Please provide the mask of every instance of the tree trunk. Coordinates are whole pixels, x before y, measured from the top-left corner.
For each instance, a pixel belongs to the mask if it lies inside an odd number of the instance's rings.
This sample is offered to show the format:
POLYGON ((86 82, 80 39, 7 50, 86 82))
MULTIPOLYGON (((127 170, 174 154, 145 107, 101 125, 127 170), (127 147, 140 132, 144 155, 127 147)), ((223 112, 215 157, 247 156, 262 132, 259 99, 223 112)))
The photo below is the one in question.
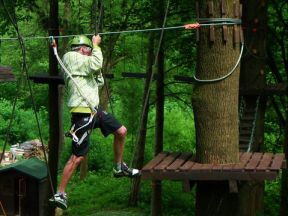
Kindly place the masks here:
MULTIPOLYGON (((158 68, 156 94, 157 94, 156 99, 156 120, 155 141, 155 156, 161 152, 163 151, 163 140, 164 118, 164 66, 164 51, 162 54, 160 51, 159 55, 158 68), (162 81, 160 80, 158 79, 162 79, 162 81)), ((161 181, 153 181, 152 184, 152 216, 158 216, 162 215, 162 188, 161 181)))
MULTIPOLYGON (((157 70, 156 93, 156 117, 155 140, 155 156, 163 151, 163 140, 164 118, 164 63, 165 59, 164 54, 164 36, 162 40, 163 41, 159 41, 160 45, 159 50, 157 62, 157 70)), ((152 181, 152 196, 151 203, 152 201, 151 212, 152 216, 162 216, 162 188, 161 181, 152 181)), ((160 1, 156 3, 155 7, 154 12, 155 13, 158 26, 163 25, 164 15, 164 1, 160 1)))
MULTIPOLYGON (((217 163, 221 164, 230 163, 237 163, 239 160, 239 142, 238 115, 239 70, 239 66, 232 75, 225 79, 219 82, 204 84, 197 84, 195 87, 192 100, 195 119, 196 139, 196 158, 199 163, 217 163)), ((197 63, 196 74, 197 78, 204 80, 222 77, 231 71, 239 57, 239 31, 237 31, 237 27, 227 26, 226 42, 222 38, 223 29, 219 27, 203 28, 200 29, 200 40, 197 51, 197 63), (233 36, 233 28, 236 29, 233 36)), ((229 193, 229 188, 227 182, 198 182, 196 192, 196 215, 199 216, 223 216, 228 215, 237 210, 237 198, 235 194, 229 193)), ((205 18, 210 17, 221 17, 221 2, 225 3, 225 1, 215 0, 212 6, 209 0, 199 1, 199 17, 205 18)), ((227 1, 223 8, 226 8, 225 17, 233 18, 235 16, 233 12, 233 1, 227 1)))
MULTIPOLYGON (((56 191, 57 183, 57 176, 59 152, 59 144, 62 135, 59 132, 59 128, 63 126, 59 124, 59 108, 58 106, 59 102, 59 98, 58 85, 51 83, 49 86, 49 101, 48 105, 49 115, 49 157, 49 167, 51 176, 51 180, 53 185, 54 191, 56 191)), ((58 11, 58 0, 50 0, 50 11, 49 26, 50 32, 49 30, 49 35, 53 35, 55 36, 59 35, 58 11)), ((56 59, 54 56, 53 51, 49 46, 49 75, 54 76, 58 76, 58 64, 56 59)), ((47 213, 48 216, 54 215, 54 208, 49 206, 47 213)), ((52 197, 52 192, 49 184, 49 190, 48 197, 52 197)))
MULTIPOLYGON (((149 93, 148 91, 150 83, 149 78, 150 76, 151 78, 152 71, 152 67, 154 59, 154 39, 153 34, 150 34, 149 40, 149 44, 147 56, 147 78, 145 81, 144 94, 142 100, 142 113, 139 131, 137 135, 137 137, 134 156, 133 157, 133 167, 137 167, 135 168, 140 169, 143 167, 144 159, 145 146, 146 140, 147 127, 149 108, 149 100, 145 105, 145 99, 149 93)), ((137 206, 139 192, 140 190, 140 184, 141 178, 137 178, 133 180, 132 185, 129 202, 130 206, 137 206)))
MULTIPOLYGON (((242 0, 243 8, 243 19, 245 48, 244 51, 245 54, 241 62, 240 89, 256 89, 263 90, 266 84, 265 68, 266 66, 266 54, 267 32, 267 4, 264 2, 260 2, 256 0, 242 0)), ((264 182, 251 182, 242 183, 239 192, 239 215, 243 216, 245 215, 254 216, 263 209, 264 182)), ((263 151, 264 143, 264 126, 266 103, 266 96, 256 96, 242 96, 245 105, 245 109, 255 109, 255 104, 257 109, 254 116, 255 120, 255 124, 252 125, 252 130, 254 130, 254 136, 250 137, 251 141, 251 151, 263 151), (259 103, 257 107, 257 102, 259 103)))

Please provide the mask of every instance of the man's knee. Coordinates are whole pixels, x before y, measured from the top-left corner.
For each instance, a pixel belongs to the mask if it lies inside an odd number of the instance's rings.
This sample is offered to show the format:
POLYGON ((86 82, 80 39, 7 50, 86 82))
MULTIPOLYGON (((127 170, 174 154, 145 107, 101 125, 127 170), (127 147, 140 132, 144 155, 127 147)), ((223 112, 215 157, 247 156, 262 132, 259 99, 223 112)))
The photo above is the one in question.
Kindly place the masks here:
POLYGON ((83 161, 84 157, 85 156, 80 156, 72 155, 71 159, 70 160, 73 164, 78 165, 83 161))
POLYGON ((127 133, 127 130, 125 126, 122 126, 114 133, 116 137, 121 138, 125 138, 127 133))

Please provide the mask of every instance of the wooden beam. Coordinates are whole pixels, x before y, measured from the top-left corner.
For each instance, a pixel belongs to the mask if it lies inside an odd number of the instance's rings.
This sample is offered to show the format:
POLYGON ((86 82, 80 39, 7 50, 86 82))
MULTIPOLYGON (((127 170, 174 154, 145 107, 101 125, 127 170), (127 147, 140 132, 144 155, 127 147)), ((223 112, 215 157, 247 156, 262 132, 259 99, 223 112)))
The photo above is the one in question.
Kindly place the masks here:
POLYGON ((10 67, 4 66, 0 66, 0 82, 2 82, 15 81, 15 77, 13 73, 12 72, 12 68, 10 67))
POLYGON ((174 75, 174 80, 179 81, 185 83, 191 83, 195 82, 195 81, 193 77, 181 76, 176 75, 175 77, 174 75))
POLYGON ((4 73, 8 73, 6 72, 12 73, 12 68, 10 67, 4 66, 0 66, 0 72, 1 74, 4 73))
MULTIPOLYGON (((45 84, 52 84, 63 85, 65 84, 64 80, 62 76, 53 76, 44 74, 41 74, 37 75, 33 75, 29 76, 29 79, 33 81, 34 83, 45 84)), ((114 78, 114 74, 103 74, 104 77, 110 79, 114 78)))
MULTIPOLYGON (((122 72, 122 77, 129 78, 145 78, 149 77, 147 75, 147 73, 135 72, 122 72)), ((157 74, 154 74, 154 75, 153 79, 157 79, 157 74)))
POLYGON ((29 76, 29 79, 33 81, 34 83, 45 84, 51 84, 53 83, 59 85, 63 85, 65 84, 64 81, 63 77, 59 76, 44 75, 40 74, 38 75, 33 75, 29 76))

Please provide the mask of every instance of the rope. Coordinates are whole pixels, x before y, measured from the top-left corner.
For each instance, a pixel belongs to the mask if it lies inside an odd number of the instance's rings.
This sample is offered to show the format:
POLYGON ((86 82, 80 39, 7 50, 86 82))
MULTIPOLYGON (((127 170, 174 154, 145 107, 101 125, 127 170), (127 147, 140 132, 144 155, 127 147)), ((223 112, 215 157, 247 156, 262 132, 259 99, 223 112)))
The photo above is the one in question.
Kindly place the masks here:
MULTIPOLYGON (((99 35, 103 35, 120 34, 131 33, 150 32, 155 31, 170 30, 183 29, 184 31, 186 25, 182 25, 180 26, 165 27, 157 28, 151 28, 145 29, 131 30, 115 31, 105 32, 99 33, 99 35)), ((199 25, 200 27, 213 26, 233 25, 237 24, 241 24, 242 23, 237 21, 233 22, 223 21, 224 22, 207 23, 203 23, 199 25)), ((23 37, 23 40, 38 39, 48 39, 52 36, 32 36, 28 37, 23 37)), ((79 36, 79 34, 73 34, 71 35, 53 36, 55 38, 67 38, 72 37, 79 36)), ((13 37, 2 37, 0 40, 17 40, 17 38, 13 37)), ((84 34, 84 35, 88 36, 92 36, 95 34, 90 34, 84 34)))
POLYGON ((38 130, 41 143, 45 160, 46 166, 47 166, 47 170, 50 186, 51 191, 54 195, 55 194, 53 186, 51 174, 48 164, 47 154, 46 153, 40 126, 40 124, 37 113, 34 97, 31 84, 29 80, 28 67, 27 69, 26 58, 26 49, 23 38, 20 33, 19 30, 17 21, 12 18, 5 4, 4 0, 2 0, 2 2, 4 9, 9 17, 10 20, 16 31, 18 37, 18 41, 21 49, 22 51, 22 71, 26 76, 27 81, 30 94, 30 97, 32 102, 32 106, 37 124, 37 128, 38 130))

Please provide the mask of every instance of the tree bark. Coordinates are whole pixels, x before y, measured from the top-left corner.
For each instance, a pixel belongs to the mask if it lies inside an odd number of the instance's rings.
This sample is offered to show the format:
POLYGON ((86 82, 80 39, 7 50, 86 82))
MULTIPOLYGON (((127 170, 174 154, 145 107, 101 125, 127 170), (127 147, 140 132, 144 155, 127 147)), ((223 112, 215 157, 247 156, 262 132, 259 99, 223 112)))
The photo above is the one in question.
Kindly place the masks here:
MULTIPOLYGON (((238 162, 239 158, 238 139, 239 141, 238 122, 238 103, 239 81, 239 66, 234 73, 229 77, 222 81, 208 84, 197 84, 194 89, 193 96, 193 108, 195 117, 197 161, 203 163, 234 163, 238 162)), ((204 28, 200 29, 200 42, 197 51, 197 61, 196 76, 201 79, 209 79, 221 77, 227 74, 235 64, 239 56, 239 45, 233 44, 233 27, 228 27, 228 39, 225 44, 222 40, 222 32, 221 28, 215 28, 215 41, 211 42, 206 38, 209 34, 209 28, 204 28)), ((207 1, 201 1, 200 5, 200 17, 207 17, 206 11, 207 5, 207 1)), ((233 17, 233 2, 227 2, 226 6, 227 10, 227 17, 233 17)), ((214 8, 220 8, 220 1, 214 1, 214 8)), ((219 10, 215 17, 221 17, 219 10)))
MULTIPOLYGON (((196 84, 194 90, 192 100, 195 119, 196 139, 196 160, 201 163, 217 163, 221 164, 230 163, 237 163, 239 160, 239 142, 238 115, 239 70, 239 66, 232 75, 222 81, 206 84, 196 84)), ((229 26, 226 33, 227 36, 225 42, 222 38, 223 28, 200 28, 200 40, 197 51, 197 63, 196 74, 197 78, 204 80, 222 77, 231 71, 238 59, 240 51, 239 46, 239 41, 233 40, 233 36, 239 37, 239 31, 233 32, 233 27, 229 26)), ((220 216, 231 215, 231 212, 237 211, 237 195, 229 193, 229 188, 227 182, 198 182, 196 192, 196 215, 199 216, 220 216)), ((199 2, 199 17, 206 18, 211 16, 216 18, 222 15, 220 9, 222 0, 213 1, 214 6, 210 5, 212 1, 205 0, 199 2)), ((235 17, 234 10, 233 1, 223 1, 226 10, 225 17, 235 17)))

